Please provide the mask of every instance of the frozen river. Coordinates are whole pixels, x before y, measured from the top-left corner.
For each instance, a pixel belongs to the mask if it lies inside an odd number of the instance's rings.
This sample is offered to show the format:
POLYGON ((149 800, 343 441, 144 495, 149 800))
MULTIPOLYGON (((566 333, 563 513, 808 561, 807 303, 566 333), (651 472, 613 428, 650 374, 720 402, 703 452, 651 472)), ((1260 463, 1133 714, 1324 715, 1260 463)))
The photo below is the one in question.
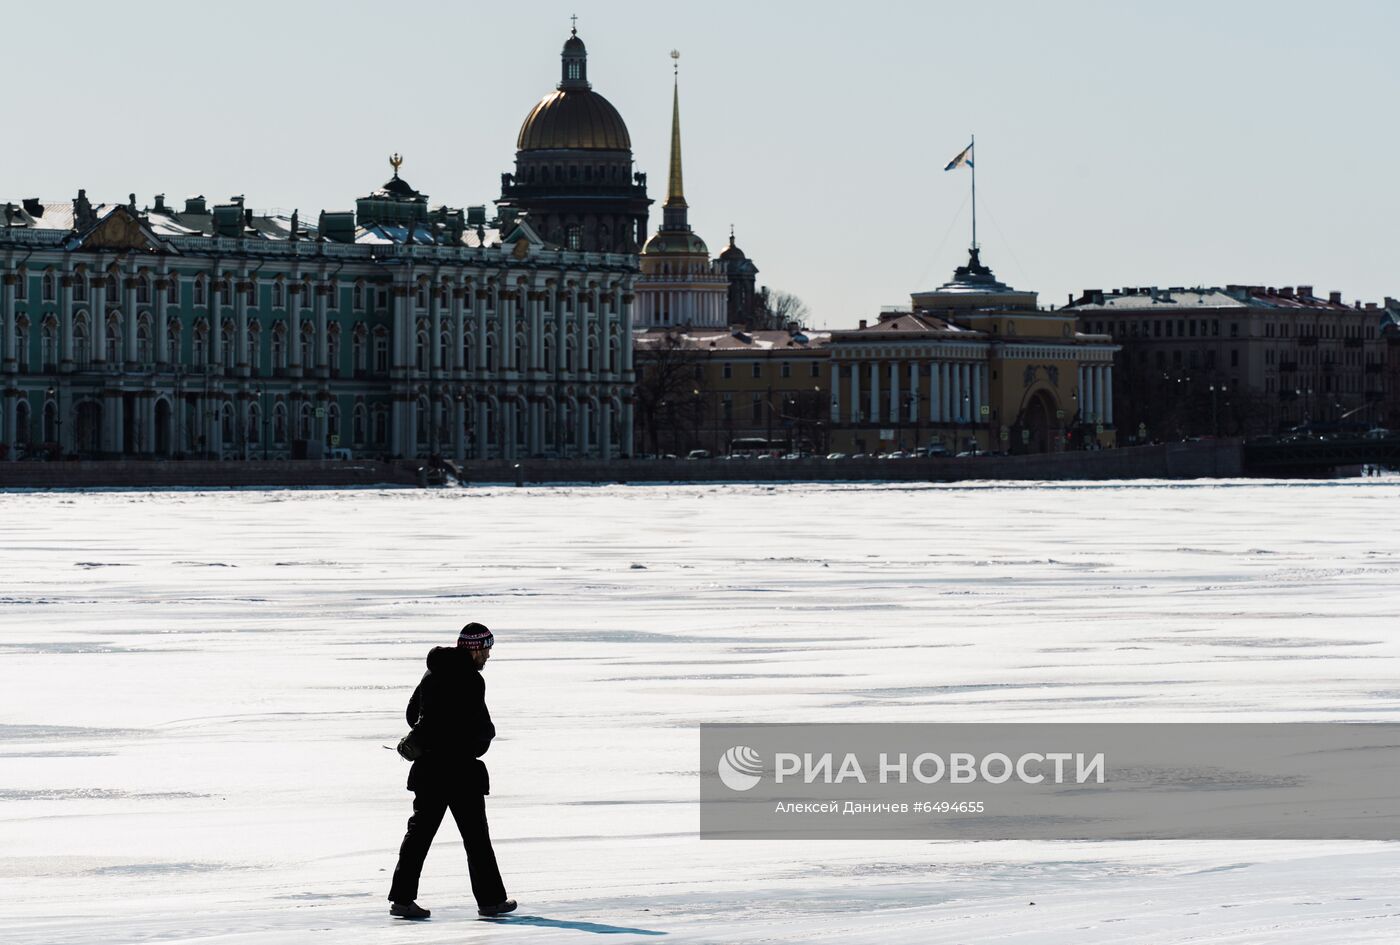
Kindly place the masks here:
POLYGON ((1344 482, 1090 485, 602 487, 420 491, 109 492, 0 495, 0 887, 6 895, 0 938, 7 945, 179 942, 236 945, 559 942, 1220 945, 1400 941, 1400 848, 1366 842, 731 842, 698 840, 697 724, 706 721, 1400 721, 1400 486, 1394 479, 1344 482), (488 755, 494 792, 488 803, 499 861, 520 917, 496 924, 476 920, 462 851, 448 820, 427 863, 420 901, 435 912, 426 925, 391 922, 384 897, 409 805, 405 764, 383 747, 403 733, 402 709, 430 645, 451 643, 466 620, 488 623, 498 642, 485 676, 499 737, 488 755))

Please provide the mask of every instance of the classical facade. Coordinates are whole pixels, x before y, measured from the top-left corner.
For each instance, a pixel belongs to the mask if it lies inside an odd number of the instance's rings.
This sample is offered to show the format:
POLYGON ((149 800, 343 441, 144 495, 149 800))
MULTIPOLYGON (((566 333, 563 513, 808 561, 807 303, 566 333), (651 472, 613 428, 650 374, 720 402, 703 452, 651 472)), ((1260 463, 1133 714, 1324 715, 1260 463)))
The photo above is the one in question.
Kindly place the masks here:
POLYGON ((710 259, 706 244, 688 223, 688 204, 684 196, 677 78, 673 93, 673 114, 667 200, 663 208, 663 221, 659 230, 646 244, 641 257, 642 276, 638 283, 637 323, 639 327, 689 326, 699 328, 722 328, 731 322, 728 316, 729 282, 723 263, 710 259))
POLYGON ((956 269, 953 280, 934 290, 913 293, 911 308, 882 312, 875 324, 862 320, 856 329, 833 331, 827 348, 830 358, 830 441, 834 450, 856 454, 911 450, 938 443, 950 451, 1042 452, 1113 443, 1115 420, 1112 390, 1112 358, 1115 347, 1106 336, 1078 332, 1074 312, 1039 308, 1035 292, 1015 290, 996 280, 973 248, 968 265, 956 269))
POLYGON ((497 206, 508 225, 516 216, 527 215, 533 230, 549 243, 575 251, 635 254, 646 238, 649 201, 646 191, 646 175, 634 172, 630 133, 615 107, 590 86, 586 47, 574 31, 562 47, 561 80, 554 91, 541 99, 528 114, 518 133, 515 172, 502 175, 502 194, 497 206))
POLYGON ((1121 347, 1115 381, 1126 432, 1134 437, 1171 439, 1192 435, 1246 435, 1273 432, 1306 423, 1379 423, 1388 420, 1386 368, 1388 347, 1381 330, 1390 322, 1387 305, 1344 303, 1340 291, 1317 297, 1310 286, 1284 287, 1229 285, 1222 287, 1125 288, 1113 291, 1087 290, 1067 307, 1095 332, 1110 334, 1121 347))
POLYGON ((399 176, 397 157, 394 176, 350 211, 324 212, 314 226, 284 214, 256 213, 239 197, 210 208, 202 196, 169 206, 159 195, 151 206, 90 203, 82 190, 72 202, 5 204, 0 229, 0 384, 0 441, 7 456, 41 455, 244 458, 318 456, 335 447, 383 457, 617 456, 630 450, 632 367, 631 314, 636 268, 635 255, 574 251, 546 244, 528 223, 489 230, 484 209, 429 209, 428 200, 399 176))
POLYGON ((827 437, 828 332, 789 330, 697 329, 645 329, 637 331, 636 453, 683 455, 697 448, 722 456, 737 448, 745 452, 825 452, 827 437))

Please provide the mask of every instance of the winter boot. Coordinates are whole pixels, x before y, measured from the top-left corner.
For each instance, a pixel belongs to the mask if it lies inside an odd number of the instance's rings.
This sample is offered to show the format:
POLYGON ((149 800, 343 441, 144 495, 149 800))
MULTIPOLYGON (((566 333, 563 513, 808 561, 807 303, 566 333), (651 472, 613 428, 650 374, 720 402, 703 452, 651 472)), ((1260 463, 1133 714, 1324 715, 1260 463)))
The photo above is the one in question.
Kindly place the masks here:
POLYGON ((512 912, 517 908, 517 904, 515 900, 511 899, 507 899, 502 902, 493 906, 478 909, 478 915, 484 917, 493 917, 512 912))
POLYGON ((413 901, 406 902, 396 902, 391 905, 390 915, 400 918, 418 920, 430 918, 430 910, 420 907, 413 901))

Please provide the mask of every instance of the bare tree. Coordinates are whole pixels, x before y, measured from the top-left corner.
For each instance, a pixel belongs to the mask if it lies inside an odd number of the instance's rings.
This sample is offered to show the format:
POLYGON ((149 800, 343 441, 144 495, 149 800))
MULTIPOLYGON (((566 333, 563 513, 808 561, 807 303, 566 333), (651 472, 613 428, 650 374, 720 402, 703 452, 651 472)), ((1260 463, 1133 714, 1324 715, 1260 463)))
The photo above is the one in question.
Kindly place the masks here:
POLYGON ((637 411, 653 453, 661 453, 663 436, 672 450, 689 449, 698 436, 698 428, 702 418, 706 385, 697 352, 686 345, 685 337, 679 332, 667 331, 664 335, 643 337, 637 348, 637 377, 635 388, 637 411))
POLYGON ((757 317, 763 323, 754 327, 765 329, 784 329, 790 326, 804 328, 811 312, 805 303, 796 295, 782 290, 774 290, 764 287, 760 292, 755 308, 757 317))

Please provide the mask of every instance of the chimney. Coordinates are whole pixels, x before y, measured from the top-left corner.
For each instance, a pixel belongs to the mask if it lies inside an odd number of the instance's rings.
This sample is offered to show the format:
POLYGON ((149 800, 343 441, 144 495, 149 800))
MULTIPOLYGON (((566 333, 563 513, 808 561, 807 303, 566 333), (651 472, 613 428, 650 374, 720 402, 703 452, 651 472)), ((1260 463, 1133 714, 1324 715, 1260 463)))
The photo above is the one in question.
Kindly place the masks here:
POLYGON ((186 197, 184 212, 190 214, 203 214, 207 213, 207 207, 204 195, 186 197))
POLYGON ((1294 293, 1292 287, 1280 287, 1278 290, 1278 295, 1285 298, 1292 298, 1294 293))
POLYGON ((859 319, 859 329, 867 329, 867 319, 859 319))
POLYGON ((1301 285, 1297 287, 1296 294, 1301 299, 1313 298, 1313 287, 1301 285))
POLYGON ((1329 294, 1329 303, 1336 305, 1342 305, 1342 300, 1341 298, 1342 294, 1340 291, 1331 291, 1329 294))
POLYGON ((1074 297, 1072 293, 1068 293, 1068 297, 1067 304, 1071 306, 1074 304, 1074 297))
POLYGON ((165 194, 156 194, 154 197, 154 205, 151 211, 163 214, 168 213, 168 209, 164 202, 165 194))
POLYGON ((43 217, 44 209, 39 197, 34 198, 24 198, 23 203, 25 211, 32 217, 43 217))

